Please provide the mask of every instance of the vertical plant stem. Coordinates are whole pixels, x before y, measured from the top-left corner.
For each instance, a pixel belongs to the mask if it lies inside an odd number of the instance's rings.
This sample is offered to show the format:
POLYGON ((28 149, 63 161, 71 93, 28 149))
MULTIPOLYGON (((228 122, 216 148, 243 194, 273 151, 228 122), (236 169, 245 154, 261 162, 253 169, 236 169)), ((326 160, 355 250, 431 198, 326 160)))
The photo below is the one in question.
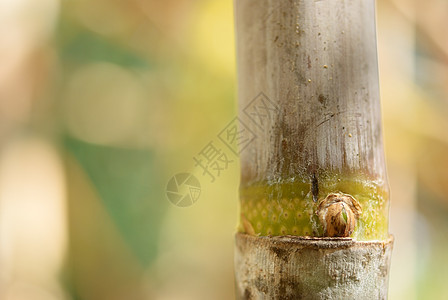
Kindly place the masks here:
POLYGON ((347 0, 327 1, 299 0, 235 0, 237 38, 237 50, 240 115, 246 134, 255 132, 256 138, 241 151, 241 221, 236 240, 236 271, 238 296, 248 299, 295 299, 299 298, 324 299, 330 295, 336 299, 347 296, 363 299, 384 299, 387 295, 387 274, 392 243, 388 231, 389 196, 382 140, 375 25, 374 0, 351 1, 347 0), (305 270, 315 265, 322 271, 305 270), (274 236, 292 236, 284 240, 274 236), (297 269, 308 276, 298 276, 297 269))

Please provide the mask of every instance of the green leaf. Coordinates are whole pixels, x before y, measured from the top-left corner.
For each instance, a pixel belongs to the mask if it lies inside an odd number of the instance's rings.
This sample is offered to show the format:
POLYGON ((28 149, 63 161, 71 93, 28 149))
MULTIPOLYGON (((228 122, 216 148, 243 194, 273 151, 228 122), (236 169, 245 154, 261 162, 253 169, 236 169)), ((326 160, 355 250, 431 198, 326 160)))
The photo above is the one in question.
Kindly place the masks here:
POLYGON ((69 152, 73 155, 82 167, 100 196, 105 209, 109 214, 127 243, 143 265, 147 265, 155 258, 160 225, 167 203, 163 196, 163 183, 159 182, 160 176, 153 151, 148 150, 126 149, 90 144, 67 136, 64 143, 69 152))

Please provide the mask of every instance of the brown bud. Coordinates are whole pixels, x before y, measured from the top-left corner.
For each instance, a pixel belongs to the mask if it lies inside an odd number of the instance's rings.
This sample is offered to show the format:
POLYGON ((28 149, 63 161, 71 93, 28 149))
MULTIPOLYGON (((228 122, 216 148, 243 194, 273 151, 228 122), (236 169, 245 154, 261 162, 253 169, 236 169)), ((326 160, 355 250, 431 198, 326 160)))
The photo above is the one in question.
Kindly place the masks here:
POLYGON ((349 237, 353 232, 360 214, 362 211, 361 207, 358 201, 350 195, 341 193, 332 193, 320 202, 316 213, 319 217, 319 219, 324 229, 324 235, 327 237, 349 237))

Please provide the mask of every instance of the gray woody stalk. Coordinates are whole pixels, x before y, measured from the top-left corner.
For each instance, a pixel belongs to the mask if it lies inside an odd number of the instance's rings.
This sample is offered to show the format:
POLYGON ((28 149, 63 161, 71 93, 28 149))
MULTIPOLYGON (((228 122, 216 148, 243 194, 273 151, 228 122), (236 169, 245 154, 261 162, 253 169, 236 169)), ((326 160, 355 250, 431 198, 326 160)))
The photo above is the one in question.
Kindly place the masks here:
POLYGON ((241 213, 239 231, 236 236, 235 261, 237 296, 241 299, 386 299, 392 240, 388 232, 389 195, 382 141, 375 26, 374 0, 235 0, 240 116, 247 128, 246 132, 257 132, 257 137, 241 153, 241 184, 240 191, 241 213))

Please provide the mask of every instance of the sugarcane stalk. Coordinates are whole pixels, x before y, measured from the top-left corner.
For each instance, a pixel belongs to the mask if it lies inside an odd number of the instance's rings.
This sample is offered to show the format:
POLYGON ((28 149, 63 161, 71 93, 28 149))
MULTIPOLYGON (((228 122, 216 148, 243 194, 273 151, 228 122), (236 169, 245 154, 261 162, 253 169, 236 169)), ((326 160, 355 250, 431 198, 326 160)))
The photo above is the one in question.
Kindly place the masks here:
POLYGON ((388 231, 389 193, 383 149, 376 40, 374 0, 351 1, 347 0, 324 1, 304 0, 235 0, 237 47, 239 116, 246 130, 242 130, 250 141, 250 135, 256 136, 241 152, 240 217, 239 231, 236 236, 235 268, 236 272, 237 296, 242 299, 387 299, 387 282, 392 243, 388 231))

